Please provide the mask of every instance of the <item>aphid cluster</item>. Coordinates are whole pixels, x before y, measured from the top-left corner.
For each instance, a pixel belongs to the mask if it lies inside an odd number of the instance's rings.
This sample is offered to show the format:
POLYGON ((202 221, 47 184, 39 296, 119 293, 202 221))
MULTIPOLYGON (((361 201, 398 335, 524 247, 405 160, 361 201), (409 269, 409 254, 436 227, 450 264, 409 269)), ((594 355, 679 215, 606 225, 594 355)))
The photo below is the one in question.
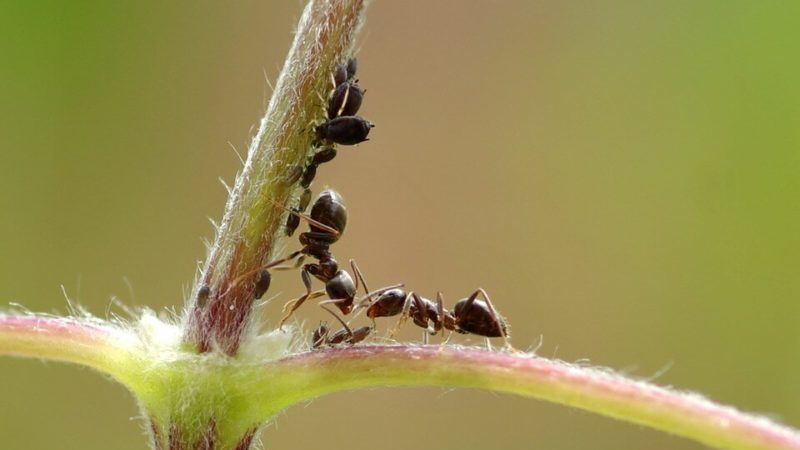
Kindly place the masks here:
MULTIPOLYGON (((447 331, 493 338, 501 337, 510 349, 507 321, 496 311, 487 293, 480 288, 454 304, 451 310, 445 308, 442 293, 437 293, 436 302, 423 297, 416 292, 403 289, 400 283, 370 292, 362 274, 354 260, 349 260, 353 275, 340 268, 331 248, 340 239, 347 225, 347 211, 342 196, 333 189, 323 190, 315 200, 308 215, 304 213, 311 201, 312 193, 310 188, 319 166, 332 160, 337 154, 335 144, 352 145, 365 141, 373 125, 356 114, 361 106, 365 92, 354 78, 357 67, 356 59, 350 59, 347 63, 338 65, 332 76, 334 87, 327 100, 326 120, 315 128, 314 153, 303 168, 295 175, 303 190, 296 207, 290 208, 286 226, 287 235, 292 235, 303 219, 310 227, 298 237, 301 248, 250 272, 241 275, 231 282, 231 287, 246 279, 253 280, 253 297, 259 299, 268 291, 271 281, 270 270, 299 269, 305 292, 299 297, 286 303, 280 325, 284 324, 302 304, 311 299, 328 297, 318 304, 334 317, 342 328, 334 332, 324 323, 314 330, 311 339, 311 348, 317 348, 341 345, 353 345, 366 339, 376 328, 376 318, 401 316, 391 334, 410 318, 415 325, 426 330, 425 338, 447 331), (373 325, 353 329, 341 318, 363 309, 373 325), (323 283, 324 289, 312 290, 313 277, 323 283), (359 299, 357 294, 360 285, 365 294, 359 299), (339 313, 329 309, 326 305, 334 305, 339 313)), ((208 287, 202 287, 197 293, 197 302, 201 305, 206 303, 210 294, 208 287)))
MULTIPOLYGON (((354 145, 366 141, 373 124, 361 117, 356 115, 361 106, 365 92, 358 84, 358 80, 354 79, 357 69, 357 62, 356 58, 350 58, 347 63, 338 65, 332 75, 333 88, 327 100, 326 120, 314 128, 315 137, 314 142, 314 153, 307 162, 299 179, 303 192, 296 207, 291 210, 295 213, 303 213, 309 205, 312 196, 310 187, 316 175, 319 166, 334 159, 337 154, 335 144, 348 145, 354 145)), ((296 214, 290 214, 287 219, 286 226, 286 235, 291 236, 300 224, 300 216, 296 214)))

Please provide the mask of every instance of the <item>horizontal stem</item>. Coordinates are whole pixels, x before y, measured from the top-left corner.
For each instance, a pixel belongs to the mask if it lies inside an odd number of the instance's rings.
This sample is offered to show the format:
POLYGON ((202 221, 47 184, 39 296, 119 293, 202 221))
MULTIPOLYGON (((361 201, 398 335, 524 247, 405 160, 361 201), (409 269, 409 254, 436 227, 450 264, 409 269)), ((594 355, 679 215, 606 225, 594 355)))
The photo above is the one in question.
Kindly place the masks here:
POLYGON ((0 355, 6 355, 66 362, 87 366, 113 376, 123 382, 122 370, 131 357, 129 350, 131 341, 129 333, 111 325, 102 325, 89 320, 31 315, 0 315, 0 355))
POLYGON ((286 371, 286 378, 290 378, 297 388, 288 390, 291 396, 276 402, 287 405, 332 392, 366 387, 400 385, 407 386, 444 386, 478 388, 521 395, 575 407, 650 427, 699 441, 712 447, 724 449, 800 449, 800 432, 760 417, 740 412, 734 408, 717 404, 696 394, 678 392, 641 381, 629 379, 606 370, 584 367, 542 358, 472 349, 431 346, 367 346, 304 353, 275 362, 268 370, 286 371))

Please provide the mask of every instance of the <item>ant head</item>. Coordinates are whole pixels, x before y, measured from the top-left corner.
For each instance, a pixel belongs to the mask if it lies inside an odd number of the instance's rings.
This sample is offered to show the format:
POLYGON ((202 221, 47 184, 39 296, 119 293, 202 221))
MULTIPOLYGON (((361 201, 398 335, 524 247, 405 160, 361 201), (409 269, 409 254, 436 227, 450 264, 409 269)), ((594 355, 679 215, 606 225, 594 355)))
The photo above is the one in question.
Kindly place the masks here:
POLYGON ((348 314, 352 309, 352 304, 356 294, 356 287, 354 282, 349 273, 343 270, 339 270, 325 285, 326 293, 330 299, 335 300, 334 304, 341 310, 343 314, 348 314))
MULTIPOLYGON (((337 231, 341 235, 346 227, 347 219, 347 213, 342 196, 332 189, 326 189, 318 196, 313 205, 310 214, 311 219, 331 228, 337 231)), ((311 222, 310 227, 313 232, 327 232, 323 229, 311 222)))

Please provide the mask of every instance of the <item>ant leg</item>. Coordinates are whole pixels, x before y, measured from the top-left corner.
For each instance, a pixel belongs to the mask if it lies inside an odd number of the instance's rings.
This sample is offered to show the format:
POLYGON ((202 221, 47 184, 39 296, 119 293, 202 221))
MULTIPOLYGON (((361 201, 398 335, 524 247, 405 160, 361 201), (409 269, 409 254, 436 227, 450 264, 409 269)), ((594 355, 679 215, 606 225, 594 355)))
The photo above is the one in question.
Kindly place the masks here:
POLYGON ((445 347, 448 343, 452 336, 454 332, 448 330, 447 336, 443 342, 440 345, 441 348, 445 347))
POLYGON ((340 117, 343 111, 345 106, 346 106, 349 95, 350 90, 350 86, 348 86, 348 87, 345 91, 345 95, 342 103, 339 109, 336 113, 336 117, 340 117))
POLYGON ((249 271, 245 272, 232 280, 227 289, 218 296, 218 298, 224 297, 224 296, 245 279, 264 270, 275 268, 278 270, 282 270, 281 268, 277 268, 279 265, 296 258, 300 255, 302 255, 303 250, 299 250, 292 253, 288 256, 284 258, 270 262, 266 264, 249 271))
POLYGON ((392 338, 397 332, 407 319, 409 315, 411 304, 413 300, 414 292, 412 291, 407 294, 404 303, 401 315, 395 326, 389 331, 389 337, 392 338))
POLYGON ((310 278, 306 269, 301 270, 301 277, 304 285, 306 289, 306 293, 302 296, 295 300, 291 300, 285 304, 283 309, 285 312, 288 307, 290 309, 285 315, 279 322, 279 329, 283 327, 281 326, 290 318, 294 311, 300 307, 312 294, 311 286, 311 282, 310 278))
POLYGON ((444 348, 448 343, 452 336, 454 332, 452 326, 447 326, 448 323, 445 315, 446 313, 443 304, 444 304, 443 295, 442 291, 437 291, 437 307, 440 314, 440 318, 442 322, 442 335, 444 336, 446 330, 448 331, 447 335, 444 340, 440 345, 440 349, 444 349, 444 348))
POLYGON ((328 304, 332 304, 337 305, 345 302, 349 300, 345 298, 341 298, 343 299, 330 299, 322 301, 318 303, 320 306, 328 304))
POLYGON ((359 284, 359 279, 362 285, 366 295, 369 295, 369 290, 365 280, 362 273, 358 267, 354 259, 350 259, 350 263, 354 273, 356 275, 355 286, 357 291, 359 284))
POLYGON ((307 255, 301 254, 296 258, 295 263, 291 265, 286 265, 276 266, 269 268, 273 271, 282 271, 295 270, 300 268, 303 264, 307 255))
POLYGON ((435 319, 429 318, 434 322, 431 330, 430 326, 428 331, 431 336, 438 334, 442 330, 444 322, 444 314, 443 297, 441 291, 438 291, 436 301, 436 313, 437 317, 435 319))
MULTIPOLYGON (((469 298, 474 300, 474 296, 476 298, 478 294, 482 295, 485 300, 491 315, 502 334, 506 348, 507 349, 517 351, 511 344, 508 335, 505 322, 497 312, 493 305, 493 304, 485 290, 482 288, 478 288, 474 294, 469 298)), ((471 302, 468 302, 469 306, 471 306, 471 302)))

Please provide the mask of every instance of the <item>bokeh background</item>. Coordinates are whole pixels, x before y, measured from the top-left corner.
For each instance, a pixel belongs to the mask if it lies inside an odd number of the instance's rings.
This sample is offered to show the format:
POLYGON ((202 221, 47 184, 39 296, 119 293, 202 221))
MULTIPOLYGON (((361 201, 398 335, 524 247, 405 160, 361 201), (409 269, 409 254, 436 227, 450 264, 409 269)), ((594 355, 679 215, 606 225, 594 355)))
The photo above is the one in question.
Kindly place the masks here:
MULTIPOLYGON (((714 399, 800 426, 800 232, 800 26, 800 2, 567 2, 374 1, 361 39, 359 79, 368 92, 362 113, 377 124, 369 144, 341 150, 339 157, 321 170, 314 188, 330 184, 344 195, 351 211, 349 229, 336 250, 341 259, 356 257, 373 286, 401 281, 429 296, 442 289, 451 303, 482 285, 511 322, 517 347, 540 344, 539 354, 571 361, 585 359, 663 384, 703 392, 714 399)), ((61 288, 96 315, 108 315, 114 295, 128 305, 180 308, 212 230, 206 218, 220 218, 226 195, 217 177, 230 181, 241 164, 231 146, 244 152, 269 95, 265 75, 274 81, 288 48, 301 2, 248 1, 232 2, 1 2, 0 12, 0 299, 40 311, 67 311, 61 288)), ((265 448, 398 449, 402 448, 699 449, 696 443, 546 403, 469 390, 393 389, 333 395, 290 410, 263 433, 265 448)), ((123 388, 79 367, 0 358, 0 446, 4 449, 146 449, 136 404, 123 388)), ((287 273, 275 281, 280 303, 300 292, 299 276, 287 273)), ((320 317, 316 308, 305 308, 302 316, 311 327, 320 317)))

